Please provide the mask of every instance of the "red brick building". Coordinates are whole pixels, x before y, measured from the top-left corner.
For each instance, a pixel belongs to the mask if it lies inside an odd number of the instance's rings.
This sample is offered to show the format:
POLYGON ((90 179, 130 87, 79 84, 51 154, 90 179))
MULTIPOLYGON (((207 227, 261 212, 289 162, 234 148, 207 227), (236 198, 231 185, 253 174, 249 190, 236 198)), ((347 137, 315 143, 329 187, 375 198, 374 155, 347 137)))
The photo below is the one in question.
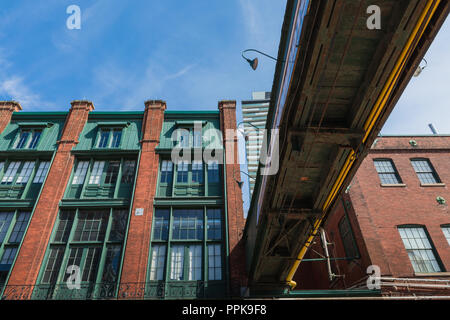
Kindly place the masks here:
POLYGON ((326 253, 320 236, 316 237, 314 244, 301 264, 296 275, 297 289, 326 289, 367 288, 368 275, 376 276, 372 270, 367 271, 368 266, 375 265, 379 267, 381 279, 380 285, 383 295, 450 295, 450 213, 448 205, 450 198, 449 184, 450 180, 450 136, 442 135, 431 135, 427 136, 382 136, 377 139, 345 192, 325 223, 324 228, 331 268, 327 267, 326 253))

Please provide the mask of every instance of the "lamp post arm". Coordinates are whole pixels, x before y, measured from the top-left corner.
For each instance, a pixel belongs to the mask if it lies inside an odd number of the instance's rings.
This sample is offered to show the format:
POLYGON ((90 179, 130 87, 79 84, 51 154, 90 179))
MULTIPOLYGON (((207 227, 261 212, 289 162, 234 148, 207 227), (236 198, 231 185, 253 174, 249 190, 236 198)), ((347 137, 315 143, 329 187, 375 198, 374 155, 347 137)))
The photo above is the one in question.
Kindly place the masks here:
MULTIPOLYGON (((247 59, 244 55, 245 52, 247 52, 251 51, 259 53, 263 55, 276 61, 278 61, 278 59, 262 52, 258 50, 254 49, 247 49, 242 52, 242 57, 247 60, 247 59)), ((283 60, 282 62, 284 62, 283 60)))

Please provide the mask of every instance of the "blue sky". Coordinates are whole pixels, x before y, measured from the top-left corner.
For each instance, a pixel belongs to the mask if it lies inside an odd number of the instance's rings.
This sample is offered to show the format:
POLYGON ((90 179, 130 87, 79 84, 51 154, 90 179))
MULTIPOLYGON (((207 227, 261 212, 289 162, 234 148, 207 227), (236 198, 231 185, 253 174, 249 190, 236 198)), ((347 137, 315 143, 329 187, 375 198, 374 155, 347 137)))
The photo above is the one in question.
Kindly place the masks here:
POLYGON ((101 0, 97 1, 69 0, 50 0, 46 1, 3 1, 0 11, 0 100, 17 99, 26 111, 53 110, 67 110, 74 99, 92 100, 97 111, 114 110, 143 110, 145 99, 162 99, 166 101, 169 110, 190 109, 217 109, 217 102, 222 99, 249 100, 252 91, 271 90, 275 61, 263 60, 257 71, 252 71, 240 56, 242 49, 255 48, 276 56, 286 0, 236 0, 218 1, 204 0, 182 1, 176 0, 154 1, 132 1, 133 5, 126 5, 126 1, 101 0), (81 10, 81 30, 69 30, 66 26, 67 15, 66 8, 72 4, 78 5, 81 10))
MULTIPOLYGON (((51 0, 41 1, 24 0, 20 1, 3 1, 0 10, 0 100, 17 100, 22 104, 24 111, 67 110, 74 99, 87 99, 93 101, 97 111, 116 110, 143 110, 145 99, 164 99, 169 110, 200 109, 216 110, 218 99, 237 99, 239 111, 241 100, 250 99, 252 91, 269 91, 272 85, 275 62, 260 55, 260 65, 256 71, 251 70, 240 55, 243 49, 256 48, 276 57, 286 0, 229 0, 225 1, 195 0, 187 1, 171 0, 159 1, 135 0, 128 7, 125 0, 51 0), (81 30, 70 30, 65 26, 68 15, 65 8, 76 3, 81 9, 81 30)), ((429 64, 419 77, 412 79, 383 129, 381 134, 398 134, 429 133, 428 123, 433 123, 439 133, 450 133, 450 105, 448 97, 450 66, 450 21, 446 21, 425 57, 429 64)))
MULTIPOLYGON (((251 99, 251 91, 271 91, 275 62, 260 56, 260 65, 254 72, 240 55, 244 49, 255 48, 273 56, 277 55, 286 0, 228 0, 224 1, 196 0, 184 1, 176 0, 154 1, 135 0, 127 6, 126 1, 106 0, 91 1, 81 0, 62 0, 28 1, 3 1, 0 10, 0 100, 15 100, 20 102, 24 111, 68 111, 72 100, 85 99, 92 101, 96 111, 143 110, 145 99, 161 99, 166 101, 168 110, 217 110, 218 101, 225 99, 236 100, 238 105, 238 122, 242 120, 239 101, 251 99), (81 8, 81 30, 69 30, 65 24, 70 15, 66 13, 67 7, 74 4, 81 8)), ((248 207, 248 179, 243 175, 244 207, 248 207)), ((241 138, 241 163, 245 163, 244 144, 241 138)))
MULTIPOLYGON (((161 99, 167 102, 168 110, 217 110, 217 101, 225 99, 236 100, 238 105, 238 121, 241 121, 240 101, 251 99, 251 91, 271 91, 275 62, 262 56, 257 70, 253 71, 241 57, 242 49, 255 48, 273 56, 277 53, 286 0, 228 0, 224 1, 196 0, 185 1, 175 0, 156 1, 134 0, 131 6, 120 0, 52 0, 40 1, 24 0, 20 1, 3 1, 0 10, 0 100, 15 100, 20 102, 24 111, 68 111, 71 100, 80 99, 92 100, 97 111, 143 110, 146 99, 161 99), (74 4, 81 8, 81 30, 70 30, 66 28, 67 7, 74 4)), ((433 123, 439 133, 450 134, 450 101, 448 97, 450 66, 450 21, 446 21, 425 57, 429 63, 420 76, 412 79, 382 130, 381 134, 429 134, 428 123, 433 123)), ((246 178, 243 188, 244 192, 248 189, 246 178)))

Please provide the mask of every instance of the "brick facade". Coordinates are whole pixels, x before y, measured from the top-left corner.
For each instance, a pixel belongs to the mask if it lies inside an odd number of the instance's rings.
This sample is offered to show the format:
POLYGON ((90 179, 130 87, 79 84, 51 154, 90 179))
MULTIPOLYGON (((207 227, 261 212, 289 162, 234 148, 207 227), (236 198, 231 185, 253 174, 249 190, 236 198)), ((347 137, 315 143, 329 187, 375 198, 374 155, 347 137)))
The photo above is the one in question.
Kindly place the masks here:
MULTIPOLYGON (((348 189, 326 221, 325 226, 329 242, 334 243, 329 248, 332 257, 346 257, 338 226, 340 220, 347 213, 361 258, 347 261, 332 261, 333 272, 341 276, 329 282, 325 262, 303 262, 295 276, 300 288, 316 289, 333 288, 346 288, 363 283, 367 277, 366 269, 370 265, 379 265, 382 277, 425 279, 450 279, 450 256, 449 243, 445 237, 441 225, 450 224, 450 214, 447 203, 439 204, 436 197, 443 197, 447 202, 450 198, 450 193, 447 185, 450 181, 450 165, 448 161, 450 153, 450 136, 436 136, 404 137, 381 137, 376 140, 368 155, 359 168, 348 189), (415 225, 424 227, 435 250, 442 272, 432 273, 415 273, 397 227, 404 225, 415 225), (382 184, 374 165, 374 159, 391 159, 395 166, 401 179, 401 183, 392 185, 382 184), (430 161, 440 179, 440 183, 426 184, 421 183, 411 163, 412 158, 422 158, 430 161)), ((396 288, 388 286, 382 288, 384 294, 437 294, 448 293, 448 289, 439 293, 440 289, 400 286, 396 288)), ((319 238, 313 248, 323 254, 319 238)), ((317 254, 310 250, 305 258, 319 258, 317 254)))
MULTIPOLYGON (((74 101, 62 127, 50 167, 34 209, 27 229, 3 291, 5 299, 16 298, 13 293, 21 288, 20 299, 33 299, 31 287, 41 285, 43 269, 47 262, 49 244, 54 247, 55 243, 50 241, 54 230, 59 212, 70 202, 69 206, 89 210, 109 208, 119 201, 126 203, 126 199, 114 199, 106 197, 94 199, 67 197, 69 193, 67 186, 74 187, 70 176, 76 174, 74 166, 90 157, 92 162, 100 162, 120 150, 99 150, 99 130, 95 125, 101 122, 102 128, 109 125, 104 121, 101 113, 89 113, 95 108, 90 101, 74 101), (84 204, 92 200, 102 202, 94 207, 84 204), (88 138, 91 144, 85 144, 88 138)), ((149 279, 149 261, 153 214, 156 202, 160 156, 158 149, 165 119, 166 102, 159 100, 150 100, 145 102, 145 109, 143 113, 136 112, 132 114, 136 123, 142 123, 140 135, 136 134, 140 145, 133 151, 125 150, 129 158, 137 155, 139 151, 133 197, 129 205, 130 211, 126 240, 124 243, 122 263, 120 269, 119 280, 116 289, 118 298, 143 298, 136 292, 137 286, 145 286, 149 279), (142 215, 135 215, 136 209, 143 209, 142 215)), ((219 282, 231 287, 230 296, 240 296, 242 288, 246 286, 244 246, 241 238, 245 222, 242 203, 242 193, 237 182, 240 169, 236 130, 236 101, 221 101, 218 106, 219 112, 209 114, 210 119, 217 122, 217 126, 223 133, 223 144, 228 147, 223 173, 226 180, 222 182, 225 190, 207 200, 211 208, 226 207, 227 221, 220 222, 228 227, 227 232, 229 255, 225 255, 224 245, 223 277, 219 282)), ((0 108, 0 114, 4 114, 5 123, 1 122, 2 130, 9 124, 13 112, 20 110, 20 105, 13 103, 3 103, 0 108)), ((92 169, 88 169, 82 181, 83 188, 92 183, 87 180, 92 169)), ((66 286, 61 281, 64 271, 57 271, 58 286, 66 286)), ((109 112, 105 119, 116 125, 121 125, 124 121, 112 121, 109 112)), ((28 157, 33 158, 33 150, 25 150, 28 157)), ((123 140, 129 141, 129 134, 123 133, 123 140)), ((66 249, 65 257, 60 258, 67 262, 68 254, 66 249)), ((125 211, 128 204, 121 204, 125 211)), ((114 115, 114 120, 119 119, 119 115, 114 115)), ((226 290, 222 290, 222 295, 227 295, 226 290)), ((181 199, 176 201, 189 201, 181 199)))
POLYGON ((23 110, 22 109, 19 103, 14 101, 0 101, 0 133, 2 132, 9 123, 11 119, 12 115, 13 112, 17 112, 21 110, 23 110))
POLYGON ((238 147, 238 142, 236 132, 236 101, 221 101, 219 104, 221 127, 225 150, 225 154, 227 206, 229 237, 229 252, 230 278, 232 294, 236 296, 240 295, 239 289, 247 286, 247 282, 245 268, 245 246, 242 237, 245 221, 243 212, 242 193, 236 179, 240 180, 240 169, 238 147))
POLYGON ((23 240, 22 245, 9 278, 8 285, 12 286, 17 285, 32 285, 36 283, 37 278, 59 208, 59 202, 62 198, 71 173, 74 161, 74 156, 71 152, 72 148, 77 144, 79 137, 88 118, 88 113, 94 109, 93 103, 86 101, 73 101, 63 129, 61 139, 57 142, 58 146, 40 197, 37 203, 27 231, 23 240))
POLYGON ((160 134, 164 118, 164 111, 166 108, 166 103, 162 101, 156 101, 152 100, 145 103, 145 111, 142 129, 141 152, 133 202, 129 226, 128 237, 125 250, 123 270, 122 271, 121 283, 138 283, 145 282, 147 269, 151 231, 153 212, 153 200, 155 195, 158 173, 159 158, 155 151, 156 146, 159 144, 160 134), (143 215, 134 215, 135 211, 139 208, 143 209, 143 215))

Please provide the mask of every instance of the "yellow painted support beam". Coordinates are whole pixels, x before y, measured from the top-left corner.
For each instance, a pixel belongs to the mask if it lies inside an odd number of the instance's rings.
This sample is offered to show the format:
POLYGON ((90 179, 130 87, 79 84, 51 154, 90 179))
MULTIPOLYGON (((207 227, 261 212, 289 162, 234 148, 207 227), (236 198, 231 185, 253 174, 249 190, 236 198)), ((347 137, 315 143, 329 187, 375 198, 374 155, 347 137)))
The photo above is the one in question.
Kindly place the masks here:
MULTIPOLYGON (((395 65, 393 70, 387 80, 364 126, 365 134, 362 142, 365 143, 386 104, 389 97, 409 57, 413 50, 412 44, 418 33, 422 25, 423 27, 422 31, 419 36, 420 39, 429 22, 434 14, 441 0, 429 0, 417 23, 414 28, 395 65), (430 13, 428 19, 423 23, 428 13, 430 13)), ((341 187, 356 158, 355 152, 352 150, 347 158, 345 163, 322 208, 322 215, 314 224, 312 232, 304 245, 300 251, 294 264, 290 270, 286 279, 286 283, 293 289, 297 285, 292 279, 307 250, 317 233, 326 213, 341 187)))

